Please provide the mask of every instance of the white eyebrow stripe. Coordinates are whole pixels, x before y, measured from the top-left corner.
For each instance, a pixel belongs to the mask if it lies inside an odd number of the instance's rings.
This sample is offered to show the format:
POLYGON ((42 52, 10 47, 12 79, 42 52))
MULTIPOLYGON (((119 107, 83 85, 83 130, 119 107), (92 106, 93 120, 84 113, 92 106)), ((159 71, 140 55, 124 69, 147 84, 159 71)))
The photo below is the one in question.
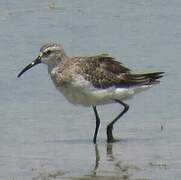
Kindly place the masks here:
POLYGON ((50 51, 55 50, 59 49, 59 48, 55 46, 53 47, 49 47, 44 50, 44 52, 47 52, 48 50, 52 50, 50 51))

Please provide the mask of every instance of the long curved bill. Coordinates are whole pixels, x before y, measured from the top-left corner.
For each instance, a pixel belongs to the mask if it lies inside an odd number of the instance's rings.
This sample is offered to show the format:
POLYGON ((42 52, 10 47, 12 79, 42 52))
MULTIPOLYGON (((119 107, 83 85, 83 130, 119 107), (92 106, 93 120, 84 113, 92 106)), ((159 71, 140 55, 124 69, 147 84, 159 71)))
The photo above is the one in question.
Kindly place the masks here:
POLYGON ((17 77, 19 78, 22 74, 34 66, 40 63, 41 63, 41 58, 39 55, 33 62, 28 65, 19 73, 17 77))

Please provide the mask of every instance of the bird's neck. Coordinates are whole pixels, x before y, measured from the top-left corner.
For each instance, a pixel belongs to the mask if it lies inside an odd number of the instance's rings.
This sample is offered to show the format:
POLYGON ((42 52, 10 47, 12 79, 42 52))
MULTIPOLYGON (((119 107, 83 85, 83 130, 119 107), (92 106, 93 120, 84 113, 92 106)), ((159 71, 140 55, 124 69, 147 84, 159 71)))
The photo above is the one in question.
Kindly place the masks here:
POLYGON ((48 66, 48 70, 50 70, 50 71, 54 68, 58 66, 62 66, 70 59, 65 55, 67 54, 63 54, 63 55, 55 57, 55 58, 50 61, 51 62, 47 64, 48 66))
POLYGON ((62 58, 64 59, 59 60, 61 59, 54 60, 54 62, 50 64, 48 64, 48 72, 50 72, 55 68, 59 67, 64 68, 65 64, 69 61, 69 58, 62 58))

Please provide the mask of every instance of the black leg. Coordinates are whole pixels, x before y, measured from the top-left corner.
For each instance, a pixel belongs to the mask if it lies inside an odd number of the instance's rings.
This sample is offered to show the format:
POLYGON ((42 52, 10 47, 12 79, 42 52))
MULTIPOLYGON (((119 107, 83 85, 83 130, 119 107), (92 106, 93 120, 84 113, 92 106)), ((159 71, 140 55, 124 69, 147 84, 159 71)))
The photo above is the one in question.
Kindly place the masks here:
POLYGON ((127 112, 129 108, 129 107, 130 106, 125 103, 119 100, 115 99, 115 101, 122 105, 123 107, 124 105, 124 108, 122 112, 107 126, 107 142, 114 142, 115 140, 112 133, 114 123, 122 116, 123 116, 123 114, 127 112))
POLYGON ((96 144, 97 134, 99 129, 100 123, 100 119, 97 111, 96 106, 93 106, 94 114, 95 112, 96 122, 96 126, 94 135, 93 140, 94 144, 96 144))

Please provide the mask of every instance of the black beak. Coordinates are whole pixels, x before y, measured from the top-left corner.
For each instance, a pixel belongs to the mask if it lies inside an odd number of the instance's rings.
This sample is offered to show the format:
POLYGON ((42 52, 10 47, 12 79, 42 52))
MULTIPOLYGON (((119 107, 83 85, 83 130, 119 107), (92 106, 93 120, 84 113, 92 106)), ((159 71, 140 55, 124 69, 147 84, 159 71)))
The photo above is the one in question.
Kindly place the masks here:
POLYGON ((28 65, 19 73, 17 77, 19 78, 22 74, 34 66, 40 63, 41 63, 41 58, 39 55, 33 62, 28 65))

